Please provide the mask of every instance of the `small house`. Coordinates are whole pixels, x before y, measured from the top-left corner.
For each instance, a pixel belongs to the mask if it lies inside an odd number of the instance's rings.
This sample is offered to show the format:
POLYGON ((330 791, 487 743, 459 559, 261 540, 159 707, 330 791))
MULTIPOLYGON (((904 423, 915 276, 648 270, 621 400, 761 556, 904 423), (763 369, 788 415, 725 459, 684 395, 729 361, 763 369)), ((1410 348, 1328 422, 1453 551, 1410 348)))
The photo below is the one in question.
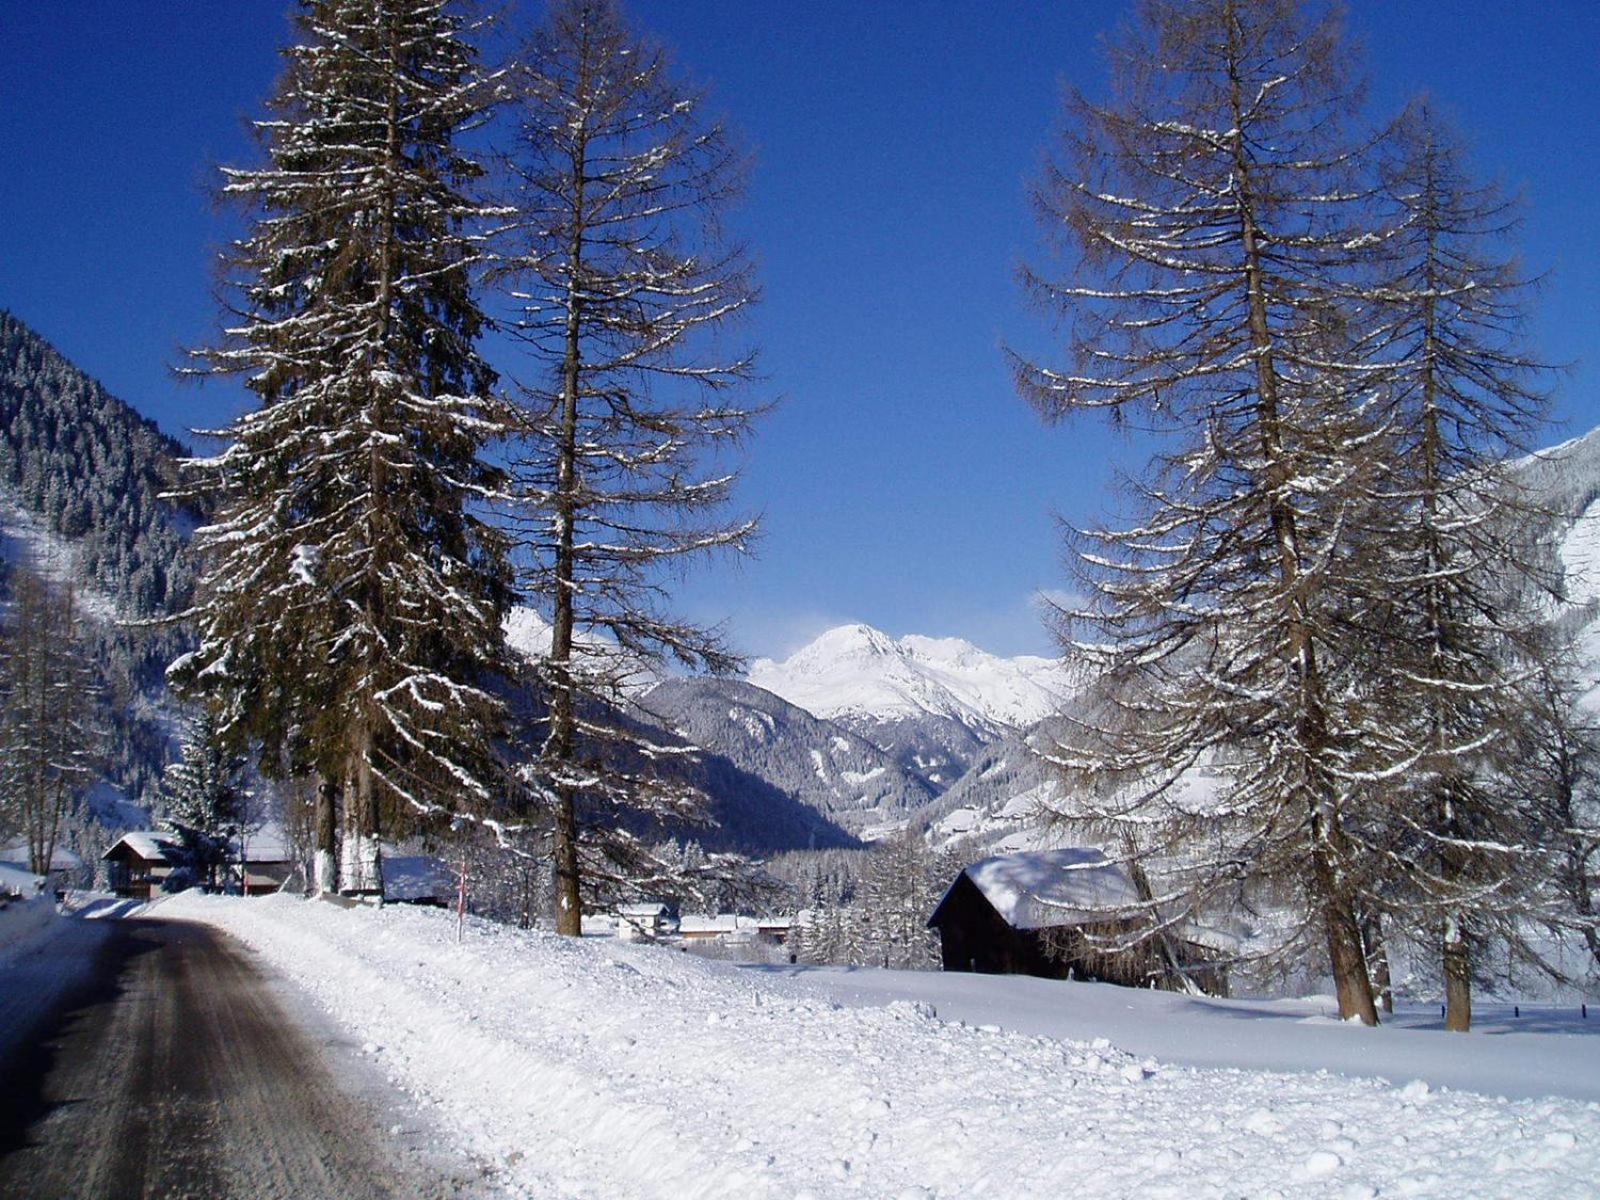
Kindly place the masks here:
POLYGON ((620 940, 629 941, 656 940, 664 931, 669 915, 668 905, 657 902, 642 902, 619 905, 616 910, 614 936, 620 940))
MULTIPOLYGON (((84 865, 81 856, 60 845, 52 847, 49 866, 46 873, 48 888, 60 895, 81 873, 84 865)), ((31 853, 27 840, 20 840, 0 848, 0 865, 8 865, 28 871, 31 866, 31 853)))
POLYGON ((189 865, 180 839, 175 835, 157 831, 133 831, 123 835, 101 856, 106 868, 108 886, 117 896, 149 900, 153 890, 162 889, 174 872, 189 865))
POLYGON ((684 943, 699 943, 718 942, 733 943, 752 942, 757 938, 756 918, 726 913, 712 914, 684 914, 679 921, 678 934, 684 943))
POLYGON ((1054 850, 996 855, 971 864, 960 872, 929 919, 928 925, 939 930, 944 970, 1097 980, 1141 986, 1160 974, 1154 949, 1145 946, 1121 951, 1108 944, 1134 931, 1148 920, 1134 885, 1126 872, 1095 849, 1067 848, 1054 850))
POLYGON ((776 946, 787 945, 796 918, 788 916, 761 916, 756 918, 757 939, 764 943, 776 946))
POLYGON ((229 874, 228 885, 247 896, 275 893, 295 874, 298 864, 282 828, 269 825, 251 834, 242 836, 233 848, 234 852, 228 865, 229 874))

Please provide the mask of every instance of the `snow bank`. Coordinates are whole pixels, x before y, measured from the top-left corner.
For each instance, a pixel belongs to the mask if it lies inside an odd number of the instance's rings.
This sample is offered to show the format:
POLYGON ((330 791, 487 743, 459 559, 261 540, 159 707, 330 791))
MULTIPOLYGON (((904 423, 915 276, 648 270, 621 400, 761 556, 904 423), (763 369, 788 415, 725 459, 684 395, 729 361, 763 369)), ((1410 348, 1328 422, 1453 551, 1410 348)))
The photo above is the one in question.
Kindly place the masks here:
POLYGON ((58 915, 53 896, 36 895, 23 900, 14 900, 0 908, 0 963, 14 955, 25 952, 32 948, 55 931, 58 915))
POLYGON ((459 945, 450 913, 407 909, 350 909, 281 897, 245 900, 189 894, 167 900, 159 915, 208 921, 237 935, 310 992, 419 1102, 436 1108, 467 1149, 498 1164, 512 1194, 599 1197, 1015 1197, 1488 1195, 1560 1197, 1589 1193, 1600 1176, 1600 1106, 1553 1099, 1513 1101, 1336 1076, 1169 1067, 1094 1043, 942 1023, 926 1003, 847 1009, 798 984, 653 947, 583 942, 472 921, 459 945))

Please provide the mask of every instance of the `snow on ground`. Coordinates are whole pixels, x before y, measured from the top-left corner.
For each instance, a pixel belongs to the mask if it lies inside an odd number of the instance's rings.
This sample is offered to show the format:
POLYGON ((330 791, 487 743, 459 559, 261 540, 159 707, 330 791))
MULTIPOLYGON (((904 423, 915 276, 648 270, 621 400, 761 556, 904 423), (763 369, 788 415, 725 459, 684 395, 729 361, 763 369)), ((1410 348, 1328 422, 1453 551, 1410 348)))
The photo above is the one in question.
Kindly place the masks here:
POLYGON ((0 864, 0 894, 14 888, 23 898, 6 898, 0 901, 0 962, 14 954, 24 952, 52 933, 57 923, 57 911, 54 897, 37 891, 38 877, 0 864))
MULTIPOLYGON (((440 910, 345 908, 283 897, 245 900, 184 894, 162 904, 161 916, 208 921, 237 935, 315 997, 405 1089, 458 1132, 465 1151, 500 1165, 508 1194, 541 1197, 922 1197, 1173 1197, 1572 1196, 1592 1193, 1600 1176, 1600 1105, 1565 1099, 1507 1100, 1438 1089, 1422 1081, 1173 1066, 1095 1041, 958 1024, 909 999, 867 1007, 842 1006, 824 993, 831 984, 715 963, 659 947, 564 939, 471 920, 459 945, 453 916, 440 910)), ((1404 1034, 1249 1021, 1256 1037, 1291 1042, 1307 1029, 1356 1041, 1404 1034)), ((1472 1055, 1491 1039, 1463 1038, 1432 1056, 1472 1055)), ((907 981, 884 972, 878 1000, 902 994, 907 981)))
POLYGON ((1577 1000, 1569 1004, 1477 1003, 1472 1034, 1444 1034, 1438 1005, 1404 1005, 1376 1031, 1340 1022, 1333 997, 1267 1001, 1223 1000, 1078 982, 937 972, 909 972, 830 967, 749 967, 745 970, 780 974, 816 994, 846 1005, 867 1006, 910 1000, 932 1006, 943 1020, 996 1025, 1008 1031, 1072 1040, 1107 1037, 1120 1049, 1175 1065, 1285 1072, 1326 1072, 1424 1083, 1518 1100, 1555 1096, 1600 1103, 1600 1004, 1590 1003, 1586 1020, 1577 1000))

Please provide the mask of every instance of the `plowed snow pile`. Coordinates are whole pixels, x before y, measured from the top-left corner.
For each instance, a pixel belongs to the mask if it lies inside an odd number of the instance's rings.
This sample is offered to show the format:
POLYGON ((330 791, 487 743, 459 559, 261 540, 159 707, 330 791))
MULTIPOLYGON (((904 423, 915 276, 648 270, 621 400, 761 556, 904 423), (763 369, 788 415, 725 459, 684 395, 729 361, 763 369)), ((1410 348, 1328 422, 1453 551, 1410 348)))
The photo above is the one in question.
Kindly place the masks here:
POLYGON ((844 1009, 804 987, 658 948, 564 939, 471 921, 458 945, 453 917, 440 911, 353 909, 283 898, 247 900, 181 896, 163 905, 162 916, 208 921, 238 936, 315 997, 412 1094, 501 1176, 511 1196, 629 1197, 1168 1197, 1581 1196, 1600 1188, 1600 1105, 1557 1099, 1518 1101, 1334 1075, 1172 1067, 1130 1056, 1107 1044, 1012 1034, 942 1022, 923 1004, 844 1009))

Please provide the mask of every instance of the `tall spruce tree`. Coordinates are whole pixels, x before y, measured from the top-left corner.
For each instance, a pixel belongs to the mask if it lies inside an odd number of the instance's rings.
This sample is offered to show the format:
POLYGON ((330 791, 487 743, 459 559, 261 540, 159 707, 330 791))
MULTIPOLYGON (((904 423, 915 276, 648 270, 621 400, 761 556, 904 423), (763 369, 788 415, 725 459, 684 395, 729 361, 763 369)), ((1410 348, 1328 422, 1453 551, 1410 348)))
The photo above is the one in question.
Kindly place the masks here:
POLYGON ((1378 419, 1366 383, 1352 298, 1362 283, 1367 197, 1356 181, 1365 143, 1349 133, 1356 86, 1335 15, 1288 0, 1148 0, 1111 49, 1112 101, 1073 100, 1069 130, 1036 195, 1047 229, 1077 250, 1064 281, 1024 270, 1025 286, 1071 324, 1070 365, 1060 370, 1012 356, 1020 390, 1048 420, 1096 410, 1153 423, 1164 443, 1135 491, 1143 511, 1126 529, 1081 531, 1076 545, 1088 602, 1069 634, 1069 648, 1108 674, 1108 709, 1058 753, 1084 804, 1072 814, 1095 822, 1113 846, 1134 845, 1155 874, 1152 930, 1220 905, 1243 888, 1287 890, 1298 918, 1279 940, 1283 952, 1319 942, 1326 949, 1342 1016, 1377 1022, 1360 933, 1357 868, 1348 830, 1363 737, 1360 712, 1352 707, 1347 615, 1361 606, 1358 573, 1347 570, 1350 522, 1370 506, 1378 419), (1195 787, 1199 767, 1214 770, 1217 788, 1195 787))
POLYGON ((376 837, 401 812, 487 805, 496 793, 492 744, 500 709, 485 680, 501 663, 508 581, 504 542, 477 514, 498 481, 481 452, 503 426, 503 413, 488 393, 494 377, 474 347, 484 320, 470 286, 484 206, 472 194, 482 169, 459 145, 459 136, 482 120, 491 97, 453 0, 309 0, 294 16, 299 33, 267 117, 255 124, 266 144, 265 166, 227 170, 224 193, 246 207, 250 227, 226 260, 238 299, 225 345, 200 353, 201 370, 242 373, 262 403, 220 432, 226 449, 190 464, 198 487, 215 493, 218 516, 196 535, 206 565, 196 613, 201 645, 171 668, 177 684, 218 700, 224 734, 258 742, 266 771, 314 772, 318 778, 317 886, 335 886, 335 801, 343 799, 343 888, 381 889, 376 837))
POLYGON ((546 736, 527 781, 553 815, 558 930, 577 935, 587 883, 617 894, 668 869, 639 832, 653 823, 692 820, 701 801, 693 789, 664 782, 653 764, 669 753, 616 715, 647 665, 666 659, 697 669, 724 670, 735 664, 716 634, 669 615, 665 572, 711 550, 744 548, 755 524, 720 515, 735 479, 720 452, 746 432, 753 413, 733 397, 752 374, 751 356, 722 344, 722 334, 755 296, 745 257, 722 237, 717 218, 742 185, 743 164, 722 126, 704 117, 704 99, 677 78, 660 46, 630 30, 613 0, 557 0, 526 46, 514 83, 522 141, 510 164, 517 217, 505 251, 504 279, 516 310, 513 327, 528 356, 521 380, 522 435, 514 471, 520 493, 527 590, 549 609, 553 641, 538 670, 549 702, 546 736))
POLYGON ((1470 1025, 1473 958, 1491 943, 1519 944, 1549 870, 1538 801, 1521 784, 1529 746, 1518 730, 1531 719, 1528 685, 1547 642, 1540 630, 1551 580, 1543 588, 1539 534, 1551 524, 1517 482, 1510 456, 1525 452, 1546 418, 1541 366, 1524 347, 1528 283, 1504 248, 1516 211, 1494 186, 1474 181, 1458 139, 1426 102, 1418 102, 1397 123, 1389 140, 1381 181, 1395 220, 1383 244, 1390 263, 1371 343, 1373 356, 1390 361, 1386 422, 1393 439, 1383 510, 1391 519, 1374 532, 1369 569, 1386 580, 1382 602, 1369 609, 1373 665, 1390 679, 1376 690, 1390 730, 1412 751, 1402 771, 1379 771, 1386 809, 1369 849, 1387 886, 1373 905, 1392 909, 1398 926, 1437 946, 1447 1002, 1446 1028, 1465 1031, 1470 1025))

